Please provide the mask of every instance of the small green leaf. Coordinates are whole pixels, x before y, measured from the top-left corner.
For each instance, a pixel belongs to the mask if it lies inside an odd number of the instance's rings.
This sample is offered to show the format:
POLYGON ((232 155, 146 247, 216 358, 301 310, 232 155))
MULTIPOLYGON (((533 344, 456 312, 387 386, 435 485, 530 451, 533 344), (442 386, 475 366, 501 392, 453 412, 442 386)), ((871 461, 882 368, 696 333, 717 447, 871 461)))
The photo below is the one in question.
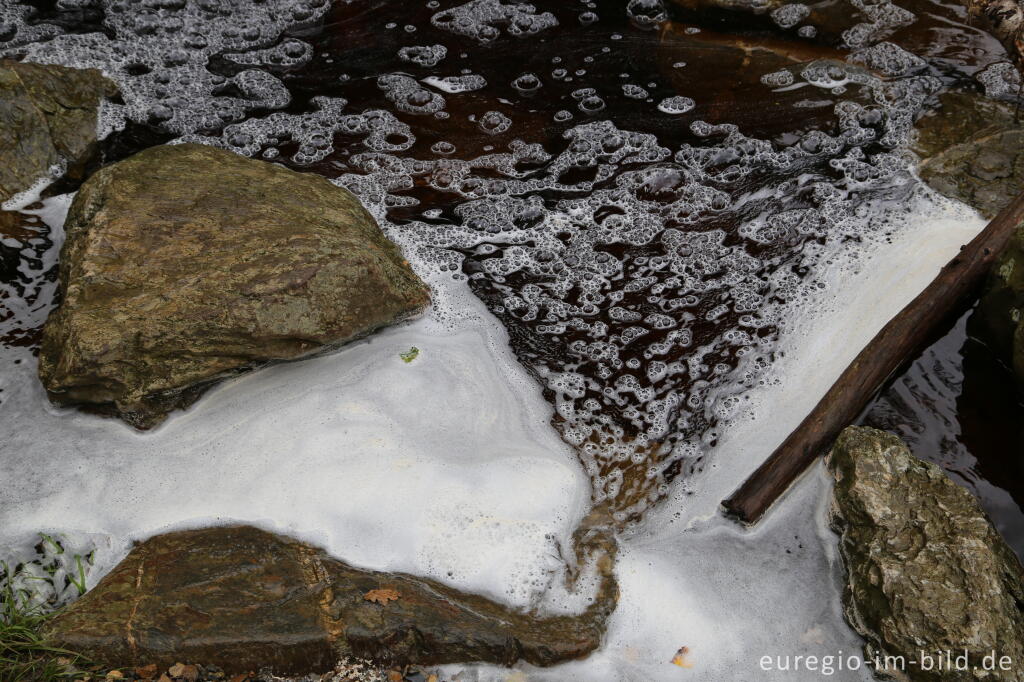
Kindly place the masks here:
POLYGON ((418 357, 419 351, 418 347, 412 346, 407 352, 403 352, 399 354, 400 358, 406 363, 410 363, 418 357))

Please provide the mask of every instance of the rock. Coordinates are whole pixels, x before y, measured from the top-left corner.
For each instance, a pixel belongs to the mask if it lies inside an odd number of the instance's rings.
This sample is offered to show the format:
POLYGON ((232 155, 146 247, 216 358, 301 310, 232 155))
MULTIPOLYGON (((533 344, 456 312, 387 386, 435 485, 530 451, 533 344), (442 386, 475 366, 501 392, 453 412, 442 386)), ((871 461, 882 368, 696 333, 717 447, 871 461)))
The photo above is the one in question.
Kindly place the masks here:
POLYGON ((948 92, 940 95, 940 107, 917 121, 918 137, 914 144, 914 151, 923 158, 919 168, 920 176, 934 189, 944 195, 967 203, 990 219, 1024 189, 1024 128, 1016 123, 1013 108, 971 93, 948 92))
POLYGON ((276 673, 303 674, 327 671, 340 657, 351 656, 393 665, 483 661, 509 665, 520 659, 541 666, 582 657, 597 647, 618 593, 609 572, 596 601, 583 615, 539 617, 518 612, 483 597, 463 593, 434 581, 405 574, 376 572, 352 567, 308 545, 246 525, 175 532, 158 536, 139 545, 94 588, 53 620, 49 634, 52 641, 110 666, 132 666, 144 661, 166 666, 182 659, 217 665, 229 676, 270 665, 276 673), (376 590, 397 594, 396 600, 370 601, 365 596, 376 590))
MULTIPOLYGON (((965 202, 990 219, 1024 189, 1024 128, 1017 123, 1014 108, 972 93, 947 92, 940 95, 940 107, 918 121, 914 150, 922 159, 919 170, 921 177, 935 190, 949 197, 965 202)), ((987 289, 978 306, 979 334, 1011 366, 1024 387, 1024 326, 1021 321, 1024 304, 1024 232, 1018 229, 990 274, 987 289)))
POLYGON ((979 333, 1005 363, 1012 367, 1020 387, 1024 388, 1024 226, 1019 226, 998 259, 989 276, 986 290, 978 304, 977 315, 980 322, 979 333))
POLYGON ((182 680, 185 682, 196 682, 199 677, 199 671, 196 665, 188 665, 181 663, 177 663, 168 669, 168 673, 172 678, 182 680))
POLYGON ((83 184, 68 213, 60 266, 61 306, 50 314, 43 332, 38 373, 53 402, 63 405, 77 404, 116 414, 137 428, 149 428, 163 420, 169 411, 191 404, 214 382, 268 362, 295 359, 336 347, 415 314, 428 304, 430 293, 353 195, 316 175, 299 173, 214 148, 187 144, 155 147, 99 171, 83 184))
POLYGON ((830 518, 833 529, 840 533, 840 552, 848 575, 843 607, 850 625, 867 640, 865 651, 869 661, 886 656, 904 656, 908 662, 903 672, 890 667, 892 678, 903 680, 1024 680, 1020 663, 1024 658, 1024 572, 1018 559, 1001 538, 968 490, 951 481, 937 466, 917 459, 895 435, 865 427, 850 427, 843 431, 828 457, 828 466, 835 479, 830 518), (951 651, 955 657, 966 651, 972 671, 928 671, 908 661, 922 661, 921 652, 951 651), (984 657, 992 653, 1013 659, 1012 671, 983 671, 984 657))
POLYGON ((97 149, 97 118, 101 99, 116 94, 116 86, 94 69, 85 70, 4 60, 0 60, 0 203, 27 189, 49 173, 52 167, 62 162, 66 163, 68 176, 79 177, 97 149))
POLYGON ((149 680, 155 677, 158 671, 157 667, 155 663, 151 663, 146 665, 136 667, 134 672, 137 677, 144 680, 149 680))

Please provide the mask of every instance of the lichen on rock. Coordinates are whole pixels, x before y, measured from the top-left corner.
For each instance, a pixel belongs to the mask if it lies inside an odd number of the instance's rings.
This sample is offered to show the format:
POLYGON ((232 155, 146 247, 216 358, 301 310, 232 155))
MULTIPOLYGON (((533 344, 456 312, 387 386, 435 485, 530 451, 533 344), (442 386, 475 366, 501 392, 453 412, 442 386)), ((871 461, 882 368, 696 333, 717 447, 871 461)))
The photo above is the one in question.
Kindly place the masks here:
POLYGON ((828 457, 828 467, 835 479, 830 516, 831 525, 840 535, 839 547, 847 575, 843 599, 846 619, 866 641, 865 652, 870 663, 888 656, 902 657, 906 664, 885 666, 878 672, 894 679, 919 681, 1024 680, 1024 573, 1019 560, 996 531, 974 497, 933 464, 917 459, 899 438, 886 432, 864 427, 849 427, 841 433, 828 457), (955 657, 967 654, 968 670, 923 669, 922 655, 950 652, 955 657), (1013 662, 1011 670, 985 670, 985 657, 994 654, 997 661, 1005 655, 1013 662))
POLYGON ((83 405, 116 415, 140 429, 160 423, 171 410, 189 405, 216 381, 268 362, 295 359, 338 346, 417 313, 429 303, 429 290, 353 195, 317 175, 300 173, 202 145, 156 146, 97 172, 84 183, 68 213, 60 266, 60 306, 50 314, 44 329, 38 371, 51 400, 61 405, 83 405))

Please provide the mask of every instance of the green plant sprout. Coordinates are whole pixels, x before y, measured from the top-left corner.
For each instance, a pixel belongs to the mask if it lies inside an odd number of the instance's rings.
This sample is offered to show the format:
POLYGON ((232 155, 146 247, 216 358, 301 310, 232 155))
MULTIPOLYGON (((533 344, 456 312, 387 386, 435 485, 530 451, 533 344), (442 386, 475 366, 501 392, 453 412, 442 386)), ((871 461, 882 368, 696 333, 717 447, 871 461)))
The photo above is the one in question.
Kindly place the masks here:
POLYGON ((81 678, 81 673, 76 664, 83 659, 79 654, 48 644, 42 633, 46 622, 53 614, 31 605, 30 595, 26 592, 18 596, 11 584, 12 573, 6 562, 0 562, 2 569, 3 584, 0 588, 0 682, 51 682, 81 678))

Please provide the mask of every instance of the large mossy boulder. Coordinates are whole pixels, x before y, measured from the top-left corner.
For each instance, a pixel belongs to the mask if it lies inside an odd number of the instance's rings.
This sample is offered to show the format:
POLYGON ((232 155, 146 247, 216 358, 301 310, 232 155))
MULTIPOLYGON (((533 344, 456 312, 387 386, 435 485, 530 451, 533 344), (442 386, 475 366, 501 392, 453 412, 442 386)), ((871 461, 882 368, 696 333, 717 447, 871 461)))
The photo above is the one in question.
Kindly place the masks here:
POLYGON ((835 479, 831 511, 831 525, 841 535, 839 547, 848 578, 843 597, 845 614, 852 627, 865 638, 868 661, 903 656, 902 667, 895 658, 882 672, 895 679, 919 681, 1024 680, 1024 572, 1017 557, 995 530, 973 496, 934 465, 915 458, 900 438, 886 432, 864 427, 849 427, 841 434, 828 457, 828 467, 835 479), (926 668, 922 654, 951 653, 954 660, 966 652, 968 670, 926 668), (986 670, 986 657, 994 656, 996 670, 986 670), (1008 670, 1002 669, 1003 656, 1012 662, 1008 670))
POLYGON ((25 190, 49 175, 52 168, 63 164, 68 175, 75 178, 79 177, 97 149, 98 112, 102 99, 117 93, 116 86, 94 69, 85 70, 4 60, 0 60, 0 203, 25 190))
POLYGON ((214 148, 191 144, 154 147, 97 172, 84 183, 68 213, 59 272, 61 302, 45 323, 38 371, 51 400, 62 405, 78 404, 114 413, 138 428, 152 428, 173 409, 187 406, 215 381, 270 361, 290 360, 338 346, 418 312, 429 303, 429 291, 353 195, 317 175, 304 174, 214 148))
POLYGON ((581 615, 540 617, 521 613, 486 598, 461 592, 438 582, 405 574, 376 572, 352 567, 309 545, 245 525, 168 533, 139 544, 108 576, 53 621, 48 634, 53 643, 84 653, 105 666, 169 665, 182 660, 222 667, 228 674, 269 667, 276 673, 304 674, 329 670, 340 657, 353 656, 392 665, 482 661, 510 665, 521 658, 540 666, 584 656, 598 646, 617 593, 609 571, 595 603, 581 615))

